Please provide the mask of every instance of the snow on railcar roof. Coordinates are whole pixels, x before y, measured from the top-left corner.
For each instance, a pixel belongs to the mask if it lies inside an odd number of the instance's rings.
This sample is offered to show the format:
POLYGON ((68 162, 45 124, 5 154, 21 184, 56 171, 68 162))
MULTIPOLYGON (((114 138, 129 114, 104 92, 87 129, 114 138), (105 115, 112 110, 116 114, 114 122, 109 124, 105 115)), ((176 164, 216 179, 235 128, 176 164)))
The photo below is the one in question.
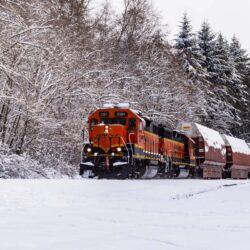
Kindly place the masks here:
POLYGON ((195 125, 198 130, 201 134, 206 142, 207 142, 208 146, 209 146, 220 149, 224 148, 225 143, 222 137, 219 132, 218 132, 214 130, 197 123, 195 123, 195 125))
POLYGON ((231 147, 233 152, 245 154, 250 155, 250 148, 249 146, 244 140, 230 136, 226 135, 222 135, 226 138, 226 140, 231 147))
POLYGON ((183 122, 179 124, 178 128, 182 131, 187 135, 191 137, 193 137, 202 136, 206 143, 205 150, 207 153, 209 149, 209 147, 212 147, 221 150, 222 154, 224 154, 226 153, 225 148, 225 143, 220 133, 214 130, 197 123, 191 123, 183 122))

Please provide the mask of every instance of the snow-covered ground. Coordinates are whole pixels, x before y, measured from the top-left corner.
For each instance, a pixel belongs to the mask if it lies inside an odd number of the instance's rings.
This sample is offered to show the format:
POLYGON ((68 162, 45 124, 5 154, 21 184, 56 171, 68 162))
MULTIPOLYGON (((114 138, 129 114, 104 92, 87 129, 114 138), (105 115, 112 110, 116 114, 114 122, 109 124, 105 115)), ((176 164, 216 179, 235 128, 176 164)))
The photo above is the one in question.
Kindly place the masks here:
POLYGON ((33 249, 58 249, 62 250, 89 249, 107 250, 134 249, 138 250, 169 249, 212 250, 216 249, 249 250, 250 222, 250 181, 222 180, 130 180, 123 181, 78 179, 74 180, 43 180, 0 180, 0 249, 22 249, 26 250, 33 249), (230 186, 235 183, 240 185, 230 186))

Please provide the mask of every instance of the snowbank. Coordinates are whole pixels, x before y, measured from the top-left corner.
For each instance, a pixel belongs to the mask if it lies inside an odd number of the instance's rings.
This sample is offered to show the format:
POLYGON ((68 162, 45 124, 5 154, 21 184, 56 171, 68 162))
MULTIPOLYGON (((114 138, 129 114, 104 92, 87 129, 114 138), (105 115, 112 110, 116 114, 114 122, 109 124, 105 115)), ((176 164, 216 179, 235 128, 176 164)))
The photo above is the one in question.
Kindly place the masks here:
POLYGON ((11 178, 23 178, 27 179, 36 178, 71 178, 77 175, 77 168, 73 166, 68 165, 62 162, 60 165, 53 167, 44 166, 37 161, 33 159, 26 155, 17 155, 12 153, 7 147, 0 145, 0 178, 8 179, 11 178))

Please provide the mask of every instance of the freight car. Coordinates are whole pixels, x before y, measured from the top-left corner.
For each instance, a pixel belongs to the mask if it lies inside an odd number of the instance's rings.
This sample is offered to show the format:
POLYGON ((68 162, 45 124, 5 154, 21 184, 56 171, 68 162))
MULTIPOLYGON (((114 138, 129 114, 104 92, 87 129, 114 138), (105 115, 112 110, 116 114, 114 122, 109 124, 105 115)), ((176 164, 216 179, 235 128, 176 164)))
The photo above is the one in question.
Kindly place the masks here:
POLYGON ((195 149, 196 167, 200 169, 201 176, 204 178, 222 178, 223 170, 226 164, 226 148, 225 143, 222 137, 219 132, 196 123, 191 124, 187 123, 182 123, 177 127, 182 130, 185 134, 193 139, 195 143, 195 149))
POLYGON ((80 168, 80 175, 91 177, 124 179, 129 178, 185 178, 189 177, 216 178, 228 177, 239 178, 247 178, 250 171, 250 150, 246 142, 238 139, 236 145, 240 144, 240 150, 233 144, 236 140, 224 135, 223 136, 216 131, 195 123, 182 123, 178 126, 178 130, 173 131, 168 129, 162 125, 154 122, 139 112, 129 108, 129 104, 123 104, 113 105, 109 104, 93 112, 88 118, 89 141, 83 146, 80 168))
POLYGON ((250 169, 250 149, 246 142, 243 140, 226 135, 223 135, 225 143, 226 143, 227 152, 226 156, 227 158, 227 162, 226 169, 231 171, 226 171, 230 174, 227 176, 234 178, 243 178, 245 179, 249 177, 250 169))

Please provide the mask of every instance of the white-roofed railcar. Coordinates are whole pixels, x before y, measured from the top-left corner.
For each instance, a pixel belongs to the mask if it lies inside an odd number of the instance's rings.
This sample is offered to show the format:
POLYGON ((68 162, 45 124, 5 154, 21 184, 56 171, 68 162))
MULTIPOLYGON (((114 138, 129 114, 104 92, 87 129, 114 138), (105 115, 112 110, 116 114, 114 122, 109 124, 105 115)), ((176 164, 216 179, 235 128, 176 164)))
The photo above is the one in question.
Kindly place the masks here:
POLYGON ((226 169, 228 169, 231 174, 231 177, 234 178, 240 179, 244 178, 244 179, 248 178, 250 171, 250 148, 249 146, 244 140, 230 136, 226 135, 222 135, 225 142, 227 151, 226 155, 227 159, 227 162, 226 169))
POLYGON ((199 124, 195 123, 179 123, 178 129, 182 130, 185 134, 193 139, 195 143, 195 154, 197 167, 203 178, 222 178, 223 170, 226 164, 226 149, 224 141, 220 133, 214 130, 199 124))

